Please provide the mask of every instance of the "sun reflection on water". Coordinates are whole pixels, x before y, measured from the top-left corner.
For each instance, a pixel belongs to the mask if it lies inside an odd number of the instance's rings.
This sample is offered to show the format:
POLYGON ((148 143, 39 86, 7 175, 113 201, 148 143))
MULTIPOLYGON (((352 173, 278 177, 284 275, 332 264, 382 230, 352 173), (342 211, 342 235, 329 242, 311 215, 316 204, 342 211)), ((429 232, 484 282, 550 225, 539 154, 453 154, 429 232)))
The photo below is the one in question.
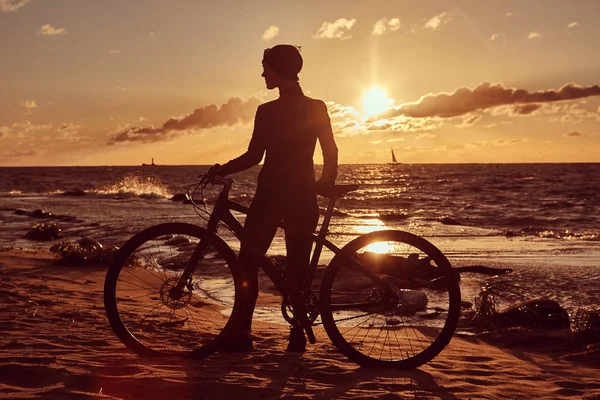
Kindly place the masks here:
POLYGON ((382 221, 377 219, 372 219, 374 220, 365 221, 365 225, 359 225, 355 226, 355 229, 358 234, 365 234, 377 231, 388 229, 387 225, 383 222, 382 221))
MULTIPOLYGON (((378 231, 384 230, 389 228, 385 223, 377 219, 366 221, 364 225, 360 225, 355 227, 357 233, 361 234, 365 234, 378 231)), ((365 251, 382 254, 385 253, 389 253, 389 247, 387 242, 375 242, 365 247, 364 250, 365 251)))

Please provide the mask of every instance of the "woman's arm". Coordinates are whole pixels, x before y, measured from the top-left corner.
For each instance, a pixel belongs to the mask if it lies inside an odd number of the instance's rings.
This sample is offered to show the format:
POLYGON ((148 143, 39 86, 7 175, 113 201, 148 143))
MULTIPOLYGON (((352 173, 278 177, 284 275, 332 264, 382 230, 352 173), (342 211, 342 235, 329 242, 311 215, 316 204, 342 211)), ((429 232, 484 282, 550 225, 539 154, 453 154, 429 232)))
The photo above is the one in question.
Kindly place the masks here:
POLYGON ((319 101, 319 114, 318 137, 323 156, 323 171, 320 181, 319 179, 320 184, 329 185, 334 184, 337 175, 338 159, 338 151, 333 134, 330 120, 325 102, 319 101))
POLYGON ((266 148, 264 126, 261 108, 259 105, 255 117, 253 134, 246 152, 237 158, 231 160, 222 166, 218 173, 223 176, 235 173, 249 168, 261 162, 266 148))

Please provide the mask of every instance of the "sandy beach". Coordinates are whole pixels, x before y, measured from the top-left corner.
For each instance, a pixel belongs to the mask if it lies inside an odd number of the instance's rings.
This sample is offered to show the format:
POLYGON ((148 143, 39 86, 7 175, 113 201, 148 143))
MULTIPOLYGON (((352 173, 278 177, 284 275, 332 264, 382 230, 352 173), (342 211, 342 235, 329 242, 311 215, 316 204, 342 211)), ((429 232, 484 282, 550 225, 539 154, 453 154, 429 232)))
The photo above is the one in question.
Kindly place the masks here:
POLYGON ((114 335, 105 316, 102 300, 102 288, 106 267, 68 267, 55 264, 54 254, 41 251, 5 250, 0 255, 0 397, 19 399, 110 398, 119 399, 199 399, 250 398, 383 399, 504 399, 542 398, 600 399, 600 370, 597 355, 575 356, 534 346, 496 346, 476 337, 455 336, 448 347, 434 360, 421 368, 410 372, 362 368, 346 359, 331 343, 322 329, 317 329, 317 342, 302 356, 285 353, 287 326, 259 321, 255 326, 256 347, 254 352, 245 354, 218 354, 201 361, 188 361, 176 358, 144 359, 130 352, 114 335))

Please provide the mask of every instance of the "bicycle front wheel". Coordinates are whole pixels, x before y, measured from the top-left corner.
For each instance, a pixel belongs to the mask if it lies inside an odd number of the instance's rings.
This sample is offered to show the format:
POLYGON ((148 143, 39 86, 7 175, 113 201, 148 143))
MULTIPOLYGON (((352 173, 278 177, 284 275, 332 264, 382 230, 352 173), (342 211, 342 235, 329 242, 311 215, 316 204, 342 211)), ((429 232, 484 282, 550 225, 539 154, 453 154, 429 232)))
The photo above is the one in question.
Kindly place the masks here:
POLYGON ((449 342, 457 326, 460 310, 460 290, 457 277, 446 257, 433 245, 421 237, 403 231, 379 231, 360 236, 349 243, 334 257, 325 271, 320 291, 320 301, 323 325, 331 340, 343 354, 353 361, 364 366, 389 367, 401 369, 414 369, 428 362, 441 352, 449 342))
POLYGON ((180 223, 167 223, 148 228, 131 238, 119 251, 107 272, 104 289, 104 304, 110 324, 117 336, 130 349, 141 356, 180 355, 201 358, 209 355, 216 351, 222 342, 241 321, 241 311, 243 307, 242 272, 237 258, 229 246, 216 236, 195 225, 180 223), (204 255, 180 293, 174 290, 193 252, 201 243, 207 245, 204 255))

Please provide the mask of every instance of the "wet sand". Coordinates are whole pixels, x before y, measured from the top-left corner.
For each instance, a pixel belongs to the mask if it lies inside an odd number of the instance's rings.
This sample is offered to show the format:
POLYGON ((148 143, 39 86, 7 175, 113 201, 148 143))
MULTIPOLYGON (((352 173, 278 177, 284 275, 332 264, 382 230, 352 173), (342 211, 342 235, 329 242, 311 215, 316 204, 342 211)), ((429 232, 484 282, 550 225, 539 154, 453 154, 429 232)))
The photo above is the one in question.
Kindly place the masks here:
POLYGON ((549 352, 541 346, 495 347, 478 338, 456 336, 442 353, 427 365, 410 372, 362 368, 346 359, 331 343, 322 329, 316 329, 318 342, 303 355, 285 354, 287 330, 285 325, 259 321, 255 324, 256 350, 247 354, 218 354, 204 360, 190 361, 175 358, 143 359, 127 350, 112 332, 104 313, 102 295, 105 267, 69 267, 56 265, 52 254, 41 251, 10 250, 0 252, 0 397, 23 399, 111 398, 116 399, 223 399, 228 398, 251 399, 299 398, 334 399, 507 399, 539 398, 566 399, 600 399, 600 368, 597 357, 564 357, 565 353, 549 352))

